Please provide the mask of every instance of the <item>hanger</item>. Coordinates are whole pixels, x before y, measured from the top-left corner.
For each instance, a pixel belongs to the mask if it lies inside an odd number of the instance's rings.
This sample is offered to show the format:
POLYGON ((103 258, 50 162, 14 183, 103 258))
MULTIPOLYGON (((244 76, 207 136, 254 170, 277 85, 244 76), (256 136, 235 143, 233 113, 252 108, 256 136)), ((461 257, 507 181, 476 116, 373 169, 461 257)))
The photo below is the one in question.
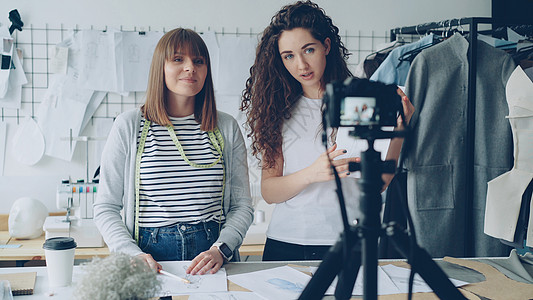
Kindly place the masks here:
POLYGON ((437 36, 433 34, 433 38, 431 43, 427 44, 411 50, 404 53, 399 57, 399 61, 401 62, 406 61, 412 62, 416 56, 417 55, 423 50, 433 46, 437 44, 442 40, 437 37, 437 36))

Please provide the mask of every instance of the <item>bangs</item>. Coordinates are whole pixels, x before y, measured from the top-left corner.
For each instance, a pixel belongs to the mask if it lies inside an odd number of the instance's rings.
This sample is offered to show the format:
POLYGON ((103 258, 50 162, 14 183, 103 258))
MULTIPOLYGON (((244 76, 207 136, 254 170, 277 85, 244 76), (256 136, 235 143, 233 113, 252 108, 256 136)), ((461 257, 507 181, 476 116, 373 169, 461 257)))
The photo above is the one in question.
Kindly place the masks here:
POLYGON ((172 59, 176 53, 180 53, 195 57, 202 57, 207 60, 209 60, 208 50, 205 44, 201 38, 198 34, 193 34, 186 29, 182 29, 172 35, 168 42, 166 49, 166 55, 165 59, 168 60, 172 59))

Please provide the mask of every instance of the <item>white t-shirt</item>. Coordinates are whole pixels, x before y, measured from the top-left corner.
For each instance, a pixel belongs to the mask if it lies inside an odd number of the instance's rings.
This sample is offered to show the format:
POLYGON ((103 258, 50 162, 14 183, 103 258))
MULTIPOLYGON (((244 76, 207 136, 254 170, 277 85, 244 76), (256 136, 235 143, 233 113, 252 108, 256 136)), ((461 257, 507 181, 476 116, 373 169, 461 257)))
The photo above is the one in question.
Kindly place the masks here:
MULTIPOLYGON (((334 181, 329 181, 312 184, 292 198, 282 203, 276 204, 267 232, 267 237, 279 241, 304 245, 333 245, 343 230, 341 214, 334 181)), ((322 130, 321 99, 310 99, 302 96, 298 101, 292 112, 290 120, 285 120, 282 130, 283 140, 282 148, 284 160, 284 170, 283 175, 289 175, 311 165, 326 149, 322 142, 322 130)), ((349 220, 353 220, 358 217, 359 189, 356 183, 355 175, 342 179, 343 191, 348 213, 349 220)), ((346 149, 348 153, 338 158, 357 156, 368 147, 366 141, 347 136, 348 128, 340 128, 337 137, 338 149, 346 149)), ((375 145, 375 149, 381 151, 382 146, 375 145)))

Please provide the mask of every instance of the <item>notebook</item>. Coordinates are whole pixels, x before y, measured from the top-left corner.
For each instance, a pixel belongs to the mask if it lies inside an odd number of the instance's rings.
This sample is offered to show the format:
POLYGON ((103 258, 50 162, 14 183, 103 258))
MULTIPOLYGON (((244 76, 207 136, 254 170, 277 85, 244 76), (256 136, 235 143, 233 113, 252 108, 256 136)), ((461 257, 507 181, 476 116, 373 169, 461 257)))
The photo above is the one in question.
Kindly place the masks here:
POLYGON ((13 296, 22 295, 32 295, 34 291, 35 282, 36 278, 36 272, 25 272, 23 273, 18 273, 0 274, 0 280, 8 280, 10 283, 13 296))

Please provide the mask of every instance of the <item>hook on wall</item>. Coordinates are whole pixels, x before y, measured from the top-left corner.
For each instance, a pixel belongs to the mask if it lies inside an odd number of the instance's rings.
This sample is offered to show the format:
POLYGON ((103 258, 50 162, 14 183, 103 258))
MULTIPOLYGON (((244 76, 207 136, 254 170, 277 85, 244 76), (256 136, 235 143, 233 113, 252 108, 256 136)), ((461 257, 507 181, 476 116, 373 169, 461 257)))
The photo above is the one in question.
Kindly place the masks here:
POLYGON ((12 23, 12 24, 9 29, 9 33, 11 34, 13 33, 15 29, 21 31, 22 31, 22 27, 24 24, 21 19, 21 17, 17 9, 15 9, 9 12, 9 19, 12 23))

